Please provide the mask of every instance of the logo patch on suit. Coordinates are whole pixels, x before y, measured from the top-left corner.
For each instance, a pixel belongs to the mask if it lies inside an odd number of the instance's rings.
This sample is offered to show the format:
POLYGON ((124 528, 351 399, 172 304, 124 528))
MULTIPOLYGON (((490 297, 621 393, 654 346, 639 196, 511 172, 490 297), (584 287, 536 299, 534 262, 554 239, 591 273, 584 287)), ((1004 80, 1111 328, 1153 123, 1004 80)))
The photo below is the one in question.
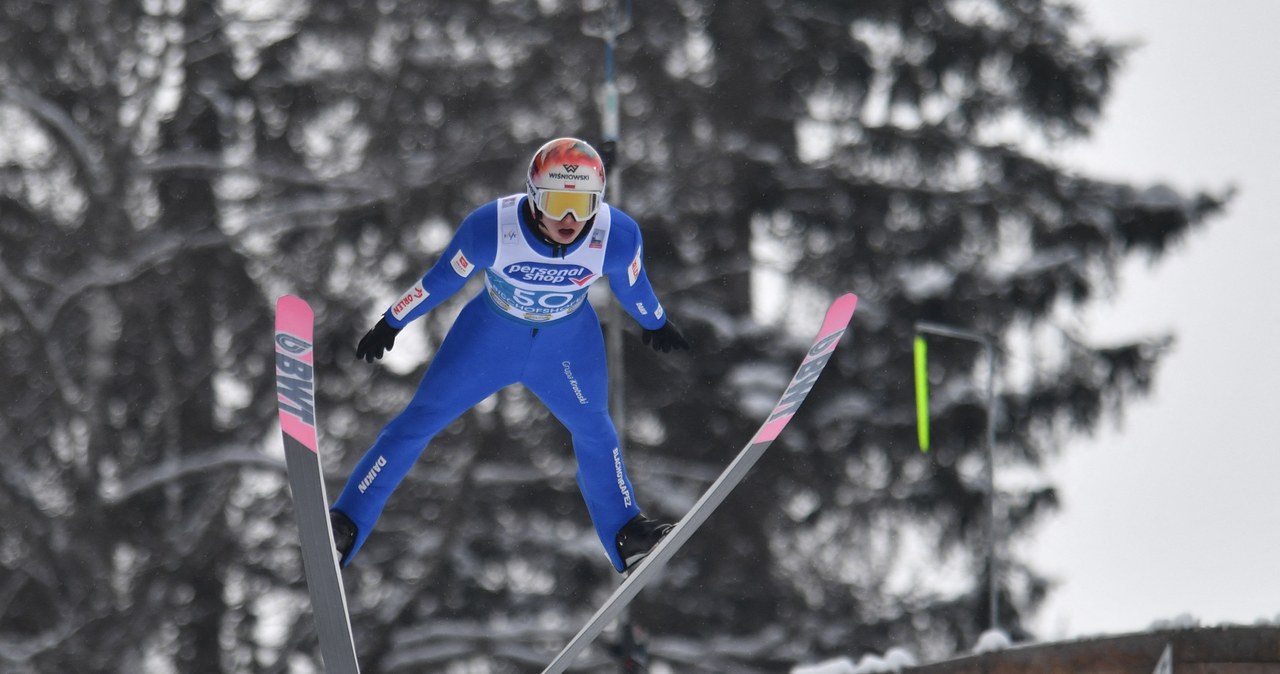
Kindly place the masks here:
POLYGON ((638 247, 634 258, 628 267, 628 279, 629 285, 633 286, 637 281, 642 270, 642 249, 638 247))
POLYGON ((458 275, 464 278, 468 277, 474 268, 471 262, 465 256, 460 249, 451 260, 451 266, 458 275))
POLYGON ((517 262, 506 266, 502 273, 512 280, 543 285, 556 286, 576 286, 580 287, 588 284, 595 275, 592 271, 580 265, 542 262, 517 262))
POLYGON ((409 313, 413 309, 429 297, 430 293, 424 289, 422 282, 420 280, 398 300, 392 307, 392 315, 397 319, 403 320, 409 313))

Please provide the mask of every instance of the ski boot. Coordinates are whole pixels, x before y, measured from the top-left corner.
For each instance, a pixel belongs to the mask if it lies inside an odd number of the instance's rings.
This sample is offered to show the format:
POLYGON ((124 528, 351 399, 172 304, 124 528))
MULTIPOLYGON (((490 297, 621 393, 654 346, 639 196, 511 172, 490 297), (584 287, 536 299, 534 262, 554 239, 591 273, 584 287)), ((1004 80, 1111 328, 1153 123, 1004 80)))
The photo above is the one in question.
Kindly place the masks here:
POLYGON ((357 534, 357 528, 354 522, 344 513, 338 510, 330 510, 330 519, 336 551, 341 564, 353 548, 357 534))
POLYGON ((674 528, 672 524, 657 522, 640 513, 621 528, 616 537, 616 544, 619 555, 624 565, 623 573, 629 571, 649 554, 662 538, 674 528))

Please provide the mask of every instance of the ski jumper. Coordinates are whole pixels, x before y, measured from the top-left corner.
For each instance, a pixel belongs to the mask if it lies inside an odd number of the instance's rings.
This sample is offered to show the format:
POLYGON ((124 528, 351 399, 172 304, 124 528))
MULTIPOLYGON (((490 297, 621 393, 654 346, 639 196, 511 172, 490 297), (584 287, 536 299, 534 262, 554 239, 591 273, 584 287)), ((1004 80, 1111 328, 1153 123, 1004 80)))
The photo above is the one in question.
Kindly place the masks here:
POLYGON ((519 382, 536 395, 570 432, 577 465, 577 480, 598 536, 616 570, 624 570, 614 542, 619 529, 640 512, 623 460, 616 430, 608 410, 605 344, 598 318, 587 299, 588 287, 605 275, 622 306, 644 329, 659 329, 667 320, 643 267, 643 245, 638 225, 628 215, 605 203, 574 244, 553 247, 535 235, 524 195, 516 194, 488 203, 466 217, 435 265, 384 314, 393 328, 401 328, 456 293, 476 270, 483 270, 485 287, 463 309, 440 346, 411 401, 384 429, 353 471, 334 505, 357 525, 355 544, 342 563, 347 565, 366 540, 390 496, 435 435, 464 412, 502 388, 519 382))

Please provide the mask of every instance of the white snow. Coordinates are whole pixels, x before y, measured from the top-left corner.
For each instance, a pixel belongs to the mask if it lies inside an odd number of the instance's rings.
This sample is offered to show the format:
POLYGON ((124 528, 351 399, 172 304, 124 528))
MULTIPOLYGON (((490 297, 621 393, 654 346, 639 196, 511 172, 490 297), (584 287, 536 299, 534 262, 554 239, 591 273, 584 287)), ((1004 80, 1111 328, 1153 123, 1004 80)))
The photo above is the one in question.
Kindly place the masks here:
POLYGON ((897 273, 898 279, 902 286, 904 294, 912 300, 919 301, 934 297, 945 297, 955 280, 955 273, 941 264, 931 263, 926 263, 912 269, 899 269, 897 273))
POLYGON ((915 666, 918 664, 913 654, 905 648, 899 647, 890 648, 883 657, 888 665, 895 668, 893 671, 897 671, 902 668, 915 666))
POLYGON ((1002 630, 998 629, 990 629, 981 634, 976 644, 973 649, 973 653, 978 654, 995 652, 1004 650, 1012 645, 1012 641, 1008 634, 1002 630))
POLYGON ((900 672, 905 668, 915 666, 917 662, 913 655, 903 647, 890 648, 883 656, 872 654, 863 655, 856 663, 849 657, 841 657, 815 664, 798 666, 792 669, 790 674, 884 674, 900 672))
POLYGON ((778 397, 785 389, 789 383, 792 375, 790 371, 774 364, 749 362, 732 369, 726 378, 729 386, 736 391, 740 409, 746 415, 753 418, 767 416, 776 404, 778 397))
POLYGON ((1176 616, 1170 619, 1164 619, 1158 620, 1152 623, 1149 629, 1151 631, 1156 631, 1180 629, 1190 629, 1197 628, 1201 626, 1200 620, 1191 614, 1184 613, 1176 616))
POLYGON ((857 671, 851 658, 845 657, 835 659, 812 665, 797 666, 791 670, 790 674, 852 674, 857 671))

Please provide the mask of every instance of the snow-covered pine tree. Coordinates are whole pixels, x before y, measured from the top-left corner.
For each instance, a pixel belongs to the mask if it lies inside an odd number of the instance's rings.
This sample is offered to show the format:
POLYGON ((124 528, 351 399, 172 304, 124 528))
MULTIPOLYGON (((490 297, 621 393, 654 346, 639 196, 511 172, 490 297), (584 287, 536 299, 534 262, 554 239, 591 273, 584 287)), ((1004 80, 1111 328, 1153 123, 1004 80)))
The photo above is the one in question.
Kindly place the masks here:
MULTIPOLYGON (((32 2, 1 1, 0 94, 5 177, 0 198, 0 348, 4 348, 0 511, 22 525, 0 527, 0 667, 9 671, 140 671, 148 659, 188 671, 277 672, 280 658, 307 649, 310 629, 278 458, 260 450, 274 439, 269 355, 260 348, 275 296, 289 290, 317 308, 318 398, 338 480, 407 397, 457 303, 446 304, 397 343, 395 367, 354 364, 349 350, 384 306, 431 263, 459 218, 486 199, 521 189, 527 155, 549 136, 599 137, 595 84, 604 76, 599 40, 583 35, 579 3, 333 0, 240 3, 32 2)), ((642 221, 651 278, 698 351, 666 360, 628 344, 628 454, 639 496, 655 514, 680 515, 759 423, 759 400, 775 397, 803 345, 787 325, 818 299, 849 289, 863 298, 852 330, 807 406, 751 477, 634 607, 658 658, 673 637, 712 671, 780 670, 798 656, 911 646, 946 650, 971 644, 988 622, 977 550, 987 503, 977 476, 984 444, 977 348, 957 342, 930 345, 939 378, 933 453, 914 450, 910 339, 916 319, 953 323, 1040 348, 1035 368, 1000 381, 999 460, 1033 470, 1065 434, 1087 430, 1151 385, 1163 338, 1102 348, 1055 329, 1053 317, 1108 295, 1121 260, 1159 255, 1215 212, 1223 198, 1099 180, 1050 162, 1035 148, 1087 138, 1124 51, 1092 36, 1070 5, 1039 0, 634 3, 633 26, 617 43, 626 208, 642 221), (781 278, 782 321, 765 320, 767 268, 781 278), (909 562, 923 558, 940 569, 912 585, 909 562)), ((568 636, 612 582, 578 498, 566 436, 529 393, 513 388, 443 432, 391 503, 377 535, 348 574, 356 629, 369 671, 433 670, 461 661, 517 672, 568 636)), ((1015 634, 1047 588, 1037 571, 1013 559, 1001 580, 1002 622, 1015 634)), ((1053 504, 1052 484, 1005 496, 1007 535, 1015 540, 1053 504)))

